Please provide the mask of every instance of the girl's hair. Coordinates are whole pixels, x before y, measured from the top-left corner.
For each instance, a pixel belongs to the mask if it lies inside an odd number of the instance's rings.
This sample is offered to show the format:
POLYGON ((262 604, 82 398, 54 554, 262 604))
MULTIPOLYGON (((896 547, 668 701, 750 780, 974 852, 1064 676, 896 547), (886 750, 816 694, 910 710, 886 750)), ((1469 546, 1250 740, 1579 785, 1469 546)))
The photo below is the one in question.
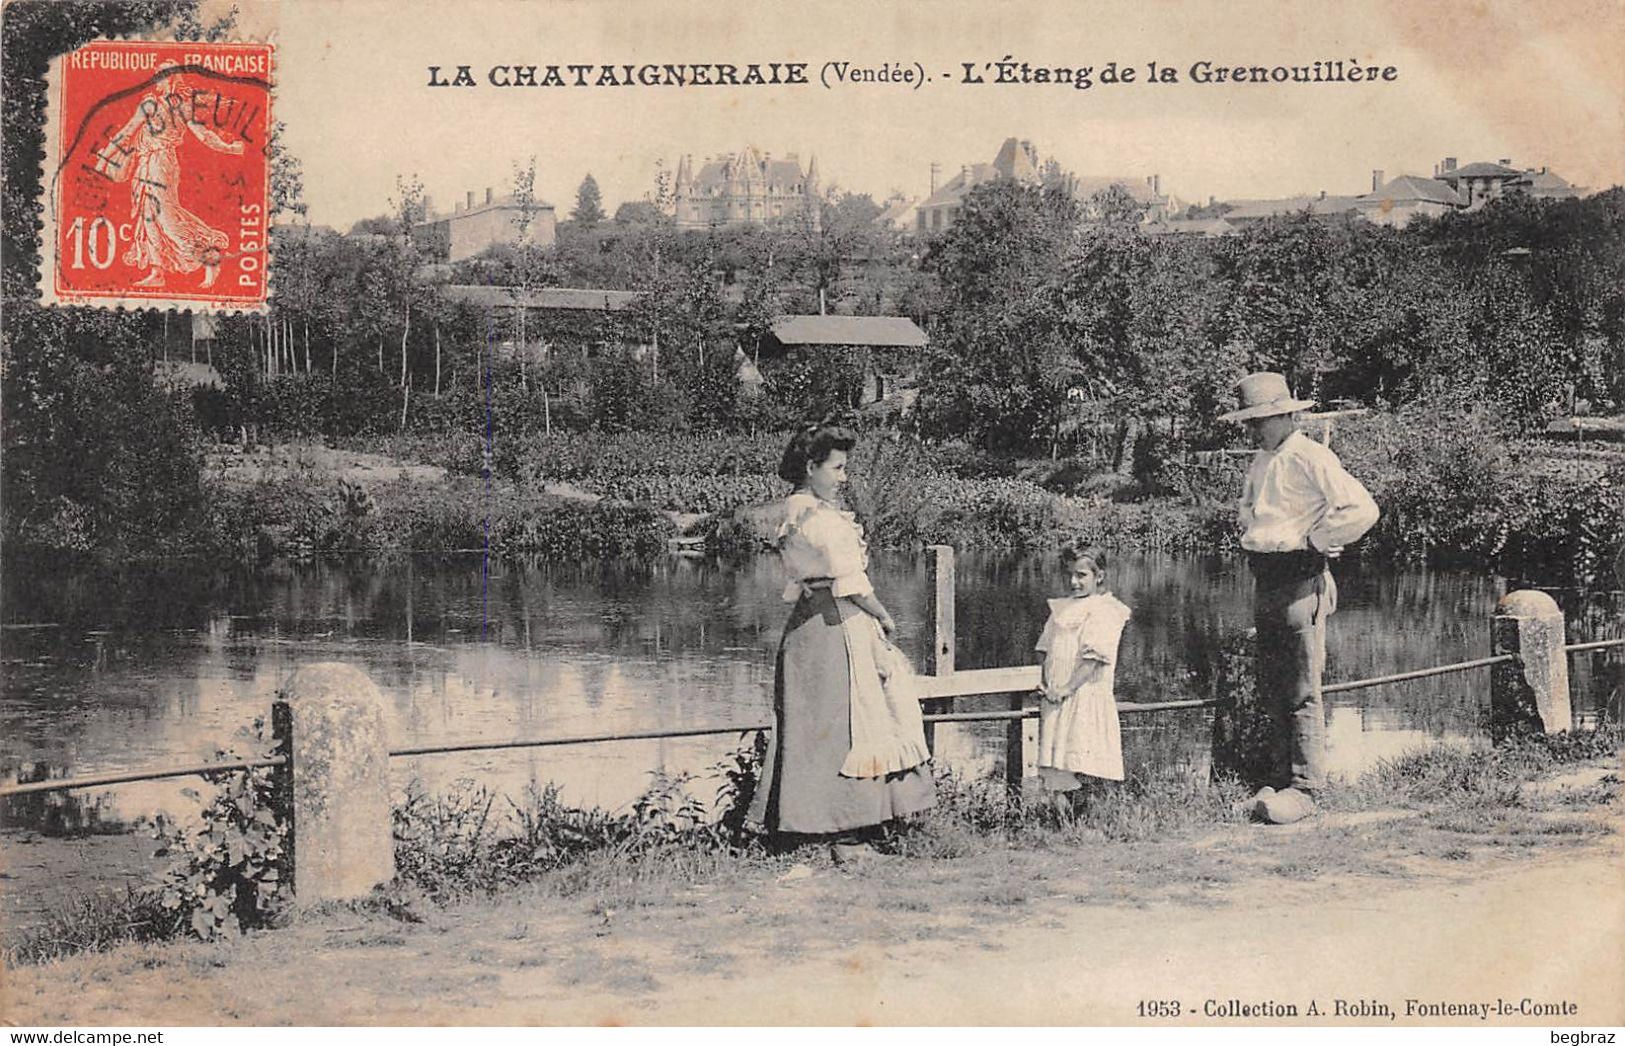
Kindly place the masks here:
POLYGON ((793 435, 786 448, 777 474, 787 482, 799 487, 806 479, 808 467, 826 461, 832 451, 839 450, 849 452, 856 443, 857 435, 847 428, 833 425, 812 424, 793 435))
POLYGON ((1058 553, 1062 565, 1068 567, 1080 559, 1086 559, 1093 563, 1099 572, 1106 573, 1108 566, 1107 554, 1103 548, 1080 541, 1070 541, 1062 544, 1058 553))

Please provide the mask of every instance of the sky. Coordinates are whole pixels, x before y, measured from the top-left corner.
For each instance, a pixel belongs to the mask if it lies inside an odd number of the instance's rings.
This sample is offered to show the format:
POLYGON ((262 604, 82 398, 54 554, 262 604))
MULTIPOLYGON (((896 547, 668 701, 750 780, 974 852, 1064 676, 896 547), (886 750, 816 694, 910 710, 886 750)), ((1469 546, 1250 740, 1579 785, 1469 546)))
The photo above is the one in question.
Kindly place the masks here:
POLYGON ((1185 2, 1170 0, 846 3, 469 0, 458 5, 408 0, 237 0, 240 36, 269 37, 279 45, 275 111, 302 166, 310 221, 340 227, 387 210, 398 177, 416 175, 442 210, 469 191, 507 190, 516 164, 536 156, 538 192, 566 216, 585 173, 596 177, 609 210, 652 191, 657 162, 730 153, 751 146, 776 155, 817 156, 823 183, 875 196, 928 194, 933 161, 947 180, 965 164, 991 161, 1005 137, 1023 138, 1079 175, 1160 175, 1162 189, 1186 201, 1369 191, 1373 173, 1430 175, 1444 156, 1550 168, 1577 184, 1602 189, 1625 178, 1625 0, 1417 3, 1407 0, 1185 2), (592 64, 650 63, 806 63, 811 84, 722 87, 493 87, 486 80, 493 66, 592 64), (1391 81, 1329 84, 1200 84, 1192 79, 1193 64, 1288 66, 1338 61, 1395 70, 1391 81), (827 62, 914 67, 931 79, 918 84, 820 84, 827 62), (1093 87, 993 82, 1005 56, 1030 68, 1090 68, 1093 87), (429 66, 448 79, 467 64, 477 87, 430 87, 429 66), (1134 83, 1101 83, 1104 67, 1133 68, 1134 83), (1150 62, 1173 70, 1178 83, 1148 82, 1150 62), (966 61, 986 83, 963 83, 966 61))

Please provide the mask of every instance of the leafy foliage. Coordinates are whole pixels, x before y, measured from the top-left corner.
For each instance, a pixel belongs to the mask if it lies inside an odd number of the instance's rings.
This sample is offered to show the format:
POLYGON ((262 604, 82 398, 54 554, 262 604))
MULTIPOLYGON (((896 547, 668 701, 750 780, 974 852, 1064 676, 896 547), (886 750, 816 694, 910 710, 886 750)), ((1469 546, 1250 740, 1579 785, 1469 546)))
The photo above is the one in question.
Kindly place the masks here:
POLYGON ((599 855, 610 855, 618 863, 671 859, 673 855, 701 852, 728 854, 749 852, 756 846, 745 832, 744 817, 756 785, 765 743, 759 731, 728 757, 711 767, 706 775, 653 773, 650 785, 623 814, 566 807, 556 785, 531 783, 521 801, 503 799, 468 780, 457 781, 444 795, 430 795, 414 782, 393 815, 398 878, 438 901, 499 890, 599 855), (716 781, 715 800, 705 801, 691 793, 694 784, 716 781))
MULTIPOLYGON (((270 770, 264 768, 220 774, 216 791, 204 807, 197 824, 178 824, 160 815, 152 834, 161 843, 153 856, 173 858, 160 879, 158 891, 162 909, 175 915, 195 935, 206 940, 267 924, 287 895, 283 888, 286 826, 275 814, 270 770)), ((230 752, 217 752, 217 759, 234 758, 230 752)), ((189 789, 185 792, 195 798, 198 793, 189 789)))

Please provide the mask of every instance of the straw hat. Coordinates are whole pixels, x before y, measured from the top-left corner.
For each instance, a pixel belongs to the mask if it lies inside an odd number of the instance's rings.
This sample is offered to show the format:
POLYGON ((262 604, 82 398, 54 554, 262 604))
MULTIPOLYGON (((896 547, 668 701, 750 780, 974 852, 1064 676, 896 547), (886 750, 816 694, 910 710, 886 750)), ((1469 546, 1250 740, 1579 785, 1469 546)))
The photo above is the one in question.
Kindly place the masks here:
POLYGON ((1294 399, 1283 374, 1272 372, 1259 372, 1244 377, 1238 384, 1239 409, 1220 415, 1219 420, 1237 422, 1306 410, 1314 406, 1317 401, 1294 399))

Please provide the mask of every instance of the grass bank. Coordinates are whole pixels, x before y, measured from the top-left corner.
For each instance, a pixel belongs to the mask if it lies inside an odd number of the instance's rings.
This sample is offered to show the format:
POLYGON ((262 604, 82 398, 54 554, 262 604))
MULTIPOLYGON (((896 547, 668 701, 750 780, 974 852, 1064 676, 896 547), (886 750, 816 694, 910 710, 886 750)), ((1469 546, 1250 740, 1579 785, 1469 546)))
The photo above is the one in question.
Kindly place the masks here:
MULTIPOLYGON (((892 846, 896 854, 856 870, 832 865, 823 849, 645 855, 631 860, 600 850, 511 888, 428 901, 398 897, 304 913, 284 929, 221 941, 131 945, 8 970, 8 1015, 25 1024, 491 1024, 1144 1023, 1135 1005, 1145 999, 1180 1000, 1186 1008, 1157 1022, 1212 1024, 1202 1007, 1234 998, 1320 1006, 1327 1021, 1336 998, 1375 998, 1395 1007, 1402 1024, 1426 1023, 1404 1011, 1407 998, 1571 1001, 1578 1011, 1554 1023, 1618 1024, 1621 976, 1617 756, 1578 760, 1578 753, 1511 759, 1482 752, 1421 754, 1346 790, 1348 806, 1284 829, 1233 821, 1222 796, 1208 793, 1154 827, 1116 816, 1050 823, 1037 811, 1004 810, 951 784, 944 806, 892 846), (1511 806, 1490 780, 1520 783, 1511 806), (1590 896, 1584 910, 1560 899, 1590 896)), ((1493 1022, 1552 1025, 1552 1016, 1513 1014, 1493 1022)), ((1147 788, 1130 783, 1119 808, 1128 815, 1147 788)))
MULTIPOLYGON (((1548 583, 1602 584, 1610 579, 1609 559, 1625 539, 1625 450, 1605 445, 1561 445, 1511 438, 1487 412, 1471 406, 1426 405, 1397 412, 1376 411, 1340 423, 1332 442, 1352 472, 1367 484, 1383 510, 1381 521, 1354 551, 1392 561, 1489 568, 1548 583)), ((1234 504, 1246 458, 1232 455, 1177 455, 1167 441, 1149 440, 1121 475, 1084 459, 1022 460, 998 458, 956 442, 927 444, 891 432, 870 432, 853 452, 848 497, 875 545, 903 549, 941 542, 963 548, 1046 548, 1067 537, 1138 551, 1221 552, 1234 548, 1234 504)), ((753 552, 771 535, 770 513, 752 509, 781 498, 787 488, 776 476, 782 435, 600 434, 516 437, 495 447, 494 474, 520 491, 538 491, 560 482, 608 499, 674 512, 705 514, 704 532, 718 551, 753 552)), ((481 459, 460 436, 384 440, 382 449, 455 469, 478 468, 481 459)))

